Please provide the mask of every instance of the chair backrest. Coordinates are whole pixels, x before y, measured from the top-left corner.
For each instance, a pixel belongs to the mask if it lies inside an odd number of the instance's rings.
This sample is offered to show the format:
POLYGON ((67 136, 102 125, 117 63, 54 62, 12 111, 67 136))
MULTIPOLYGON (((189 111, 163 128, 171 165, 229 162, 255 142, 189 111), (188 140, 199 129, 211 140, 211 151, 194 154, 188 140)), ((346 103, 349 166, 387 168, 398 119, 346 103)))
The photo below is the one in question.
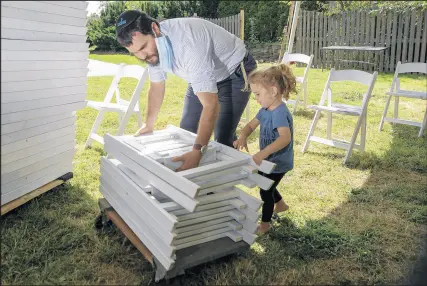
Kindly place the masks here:
POLYGON ((329 107, 332 103, 332 92, 330 86, 332 82, 343 82, 348 81, 357 82, 367 86, 367 92, 364 94, 362 102, 363 109, 371 97, 372 92, 377 76, 378 72, 376 71, 372 74, 364 71, 356 70, 340 70, 338 71, 332 68, 329 75, 327 82, 326 82, 324 91, 321 99, 319 105, 324 105, 327 98, 329 107))
POLYGON ((285 53, 281 62, 282 63, 288 64, 290 62, 297 62, 306 64, 306 65, 303 76, 303 81, 305 82, 307 78, 308 72, 308 71, 311 67, 312 62, 314 57, 314 55, 308 56, 304 54, 294 53, 290 54, 286 52, 285 53))
POLYGON ((427 63, 404 63, 402 64, 399 60, 396 67, 394 76, 390 90, 391 92, 395 91, 396 86, 396 90, 400 90, 400 81, 398 77, 400 73, 401 74, 413 72, 416 73, 422 73, 427 74, 427 63))
MULTIPOLYGON (((123 105, 129 105, 130 102, 121 98, 120 96, 119 83, 122 78, 133 78, 139 80, 136 86, 133 94, 131 98, 135 97, 135 92, 139 87, 140 83, 144 84, 145 80, 143 77, 147 70, 141 66, 137 65, 128 65, 121 63, 113 79, 104 101, 109 103, 114 95, 115 95, 117 103, 123 105)), ((138 94, 141 92, 142 88, 141 89, 138 94)))

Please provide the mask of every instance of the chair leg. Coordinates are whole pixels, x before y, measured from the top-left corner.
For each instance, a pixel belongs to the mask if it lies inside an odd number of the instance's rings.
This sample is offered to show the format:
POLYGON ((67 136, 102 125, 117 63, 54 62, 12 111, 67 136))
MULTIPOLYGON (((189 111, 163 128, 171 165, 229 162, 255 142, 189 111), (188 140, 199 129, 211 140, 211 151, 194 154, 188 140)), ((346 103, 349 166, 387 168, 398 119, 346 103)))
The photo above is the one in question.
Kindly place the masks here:
POLYGON ((332 113, 330 112, 328 112, 328 116, 327 129, 327 137, 330 141, 332 138, 332 113))
POLYGON ((143 121, 141 112, 138 112, 136 113, 138 122, 138 126, 140 129, 143 125, 143 121))
POLYGON ((302 150, 302 153, 306 152, 309 146, 310 140, 310 138, 313 134, 319 118, 320 116, 320 112, 321 111, 317 110, 314 117, 308 134, 302 150))
POLYGON ((427 126, 427 108, 426 106, 426 110, 424 116, 424 117, 419 133, 418 137, 421 137, 423 133, 427 126))
POLYGON ((360 149, 361 151, 365 151, 367 127, 367 114, 366 112, 362 122, 361 132, 360 143, 360 149))
MULTIPOLYGON (((398 119, 398 110, 399 100, 399 96, 395 96, 395 100, 394 113, 394 119, 398 119)), ((395 124, 394 122, 393 125, 395 124)))
POLYGON ((102 109, 98 114, 92 127, 88 137, 85 144, 85 148, 90 147, 93 140, 91 137, 92 134, 96 134, 96 132, 99 127, 100 126, 104 116, 104 112, 102 109))
POLYGON ((129 109, 123 116, 118 129, 116 135, 116 136, 120 136, 124 134, 125 128, 132 114, 132 113, 129 109))
POLYGON ((379 131, 383 131, 382 130, 384 123, 384 121, 386 117, 388 110, 392 95, 389 95, 388 99, 387 99, 385 107, 383 113, 380 124, 379 129, 379 131))
POLYGON ((359 118, 355 129, 350 142, 349 147, 346 154, 344 159, 343 164, 346 164, 348 160, 352 153, 352 151, 354 147, 356 139, 358 135, 359 130, 361 129, 361 125, 364 119, 365 114, 362 114, 359 118))

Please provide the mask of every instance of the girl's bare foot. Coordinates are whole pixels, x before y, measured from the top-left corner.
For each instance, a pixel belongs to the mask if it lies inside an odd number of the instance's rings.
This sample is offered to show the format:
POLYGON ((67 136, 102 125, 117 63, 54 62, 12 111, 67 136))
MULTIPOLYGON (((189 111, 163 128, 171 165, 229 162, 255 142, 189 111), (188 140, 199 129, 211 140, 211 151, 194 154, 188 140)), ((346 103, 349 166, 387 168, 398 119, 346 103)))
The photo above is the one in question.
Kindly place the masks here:
POLYGON ((274 210, 275 213, 278 213, 286 211, 290 208, 289 207, 283 200, 281 200, 277 203, 276 204, 274 210))
POLYGON ((262 222, 258 225, 257 232, 257 234, 260 235, 264 234, 271 229, 271 225, 270 223, 262 222))

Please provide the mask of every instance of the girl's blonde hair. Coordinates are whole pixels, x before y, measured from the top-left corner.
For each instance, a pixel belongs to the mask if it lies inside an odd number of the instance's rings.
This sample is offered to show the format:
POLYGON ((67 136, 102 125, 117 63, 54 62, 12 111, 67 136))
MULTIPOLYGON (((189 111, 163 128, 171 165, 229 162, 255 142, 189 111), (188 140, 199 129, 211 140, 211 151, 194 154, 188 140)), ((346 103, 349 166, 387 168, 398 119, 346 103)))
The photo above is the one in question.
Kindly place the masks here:
POLYGON ((262 69, 256 70, 249 74, 249 83, 260 83, 267 87, 272 86, 276 86, 283 98, 287 99, 288 101, 290 92, 296 93, 296 79, 288 65, 284 64, 276 65, 262 69))

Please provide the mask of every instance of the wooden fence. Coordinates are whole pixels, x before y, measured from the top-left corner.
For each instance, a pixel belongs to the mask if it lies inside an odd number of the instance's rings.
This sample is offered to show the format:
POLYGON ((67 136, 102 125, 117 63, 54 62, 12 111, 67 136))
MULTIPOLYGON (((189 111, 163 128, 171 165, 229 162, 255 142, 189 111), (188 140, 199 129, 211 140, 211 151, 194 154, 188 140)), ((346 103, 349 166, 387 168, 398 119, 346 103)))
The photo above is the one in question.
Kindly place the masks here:
POLYGON ((202 18, 222 27, 229 32, 242 39, 244 39, 244 12, 245 11, 241 10, 240 13, 232 16, 220 18, 202 18))
MULTIPOLYGON (((321 68, 320 53, 320 48, 328 46, 361 46, 390 47, 383 53, 363 52, 349 52, 335 51, 335 58, 347 60, 372 61, 378 62, 377 71, 394 72, 397 62, 426 62, 427 30, 427 11, 414 11, 401 14, 393 12, 374 15, 367 12, 345 12, 339 15, 327 16, 317 12, 307 11, 301 11, 298 20, 293 52, 314 55, 313 67, 321 68)), ((373 66, 362 63, 335 62, 335 67, 346 68, 354 68, 371 71, 373 66)), ((330 69, 332 62, 332 53, 323 51, 323 58, 326 67, 330 69)))

